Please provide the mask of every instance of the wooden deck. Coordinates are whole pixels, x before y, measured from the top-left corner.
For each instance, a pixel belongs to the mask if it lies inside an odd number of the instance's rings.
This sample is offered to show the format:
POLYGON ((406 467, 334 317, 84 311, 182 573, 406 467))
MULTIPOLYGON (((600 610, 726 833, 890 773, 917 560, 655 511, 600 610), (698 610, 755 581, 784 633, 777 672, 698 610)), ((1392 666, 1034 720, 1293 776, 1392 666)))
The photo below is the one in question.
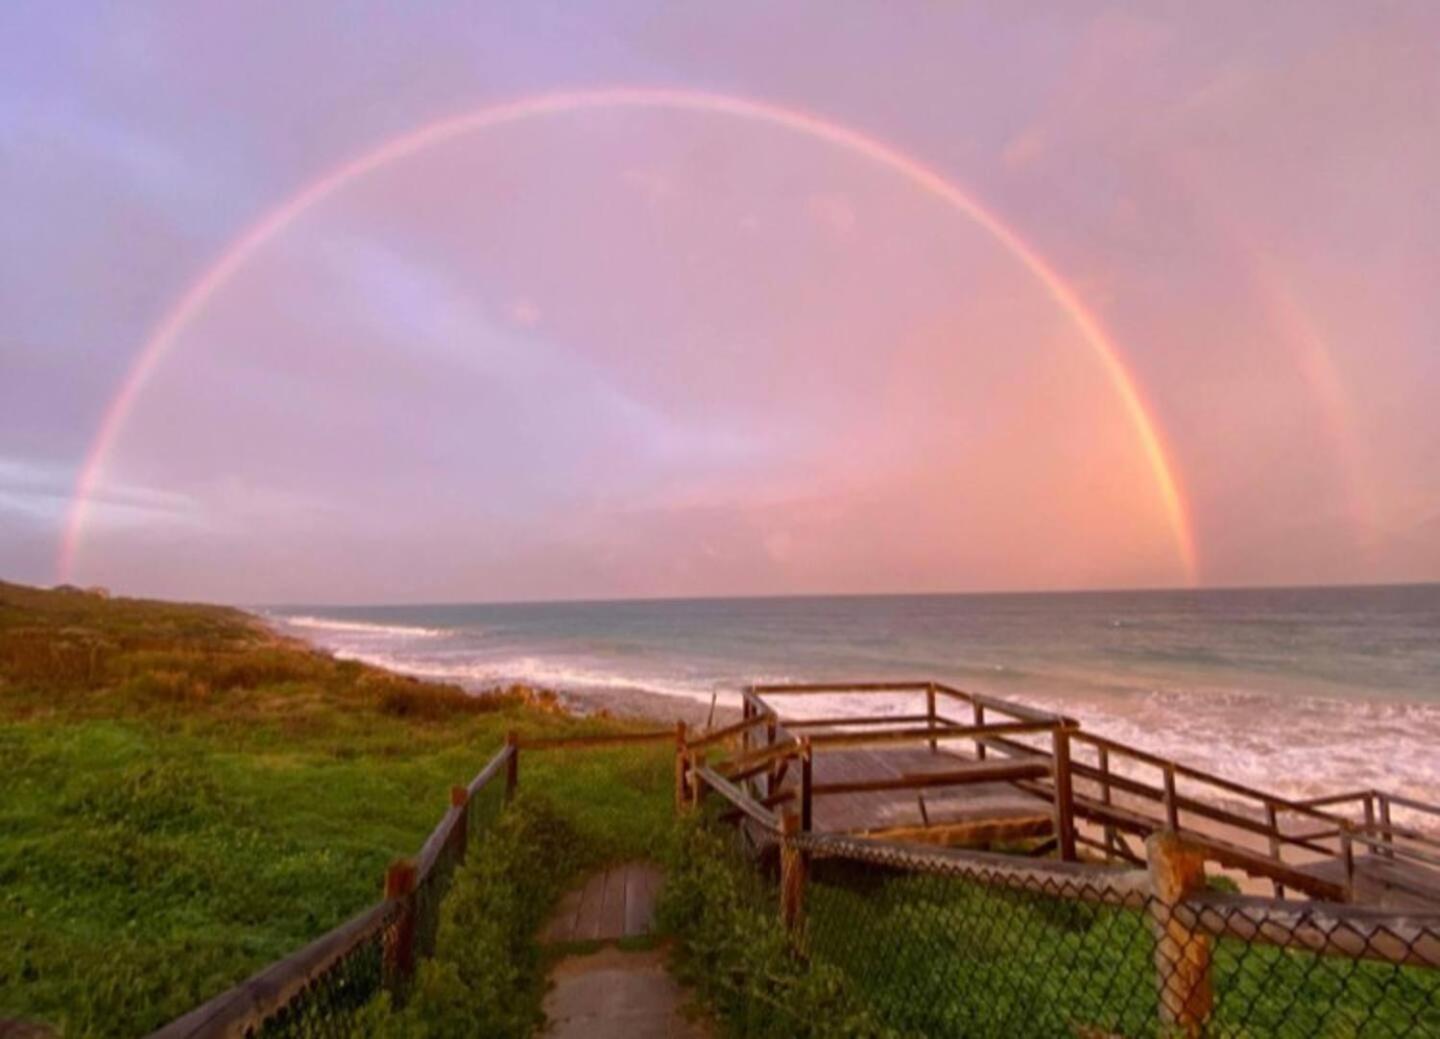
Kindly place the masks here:
POLYGON ((662 878, 659 868, 649 863, 632 862, 600 871, 563 896, 553 916, 542 931, 541 941, 548 944, 590 941, 610 941, 652 933, 656 901, 662 878))
MULTIPOLYGON (((1407 862, 1398 862, 1382 855, 1370 854, 1356 857, 1354 861, 1354 888, 1352 899, 1358 903, 1400 910, 1433 911, 1440 905, 1440 873, 1407 862)), ((1327 859, 1299 867, 1300 872, 1341 885, 1345 882, 1344 864, 1338 860, 1327 859)))
MULTIPOLYGON (((1048 801, 1005 781, 902 789, 849 791, 814 797, 812 829, 817 832, 880 836, 949 844, 980 843, 1053 833, 1053 812, 1048 801)), ((814 755, 811 778, 817 792, 829 786, 862 785, 871 780, 893 781, 932 775, 955 774, 964 770, 1009 765, 1004 761, 987 766, 966 755, 942 748, 900 746, 840 749, 814 755)), ((797 789, 799 780, 792 768, 779 789, 797 789)))

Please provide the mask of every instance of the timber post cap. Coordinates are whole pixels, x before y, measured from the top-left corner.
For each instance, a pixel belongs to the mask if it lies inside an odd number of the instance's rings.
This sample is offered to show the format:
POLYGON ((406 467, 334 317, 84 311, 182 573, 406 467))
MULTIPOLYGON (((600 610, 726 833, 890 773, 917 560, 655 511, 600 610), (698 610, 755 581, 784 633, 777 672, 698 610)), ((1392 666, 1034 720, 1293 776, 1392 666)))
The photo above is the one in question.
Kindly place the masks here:
POLYGON ((1209 853, 1206 846, 1187 835, 1164 829, 1153 832, 1145 839, 1147 857, 1186 855, 1204 857, 1209 853))
POLYGON ((385 898, 399 897, 412 893, 416 886, 417 872, 415 861, 409 858, 403 858, 392 861, 385 872, 385 898))
POLYGON ((462 785, 455 785, 450 788, 450 803, 452 807, 464 807, 468 804, 469 798, 469 792, 467 787, 462 785))

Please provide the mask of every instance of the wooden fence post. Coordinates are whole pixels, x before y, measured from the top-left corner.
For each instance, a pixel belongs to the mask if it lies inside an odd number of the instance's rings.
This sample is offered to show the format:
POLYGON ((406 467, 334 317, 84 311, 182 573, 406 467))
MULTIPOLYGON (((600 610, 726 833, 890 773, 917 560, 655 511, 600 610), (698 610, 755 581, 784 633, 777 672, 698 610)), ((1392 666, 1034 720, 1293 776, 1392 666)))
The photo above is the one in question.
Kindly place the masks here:
POLYGON ((469 840, 469 834, 468 830, 469 818, 468 806, 469 802, 469 792, 466 786, 457 785, 450 788, 450 803, 452 808, 460 808, 461 812, 456 823, 454 840, 458 844, 457 857, 462 863, 466 856, 469 840))
POLYGON ((812 774, 813 751, 809 737, 802 737, 800 741, 801 774, 800 779, 800 801, 801 805, 800 828, 806 832, 811 832, 813 819, 812 774))
POLYGON ((687 780, 687 725, 682 719, 676 723, 675 788, 674 792, 675 808, 677 814, 685 812, 689 801, 686 788, 687 780))
MULTIPOLYGON (((974 726, 982 728, 985 724, 985 710, 983 705, 975 700, 972 704, 974 726)), ((976 757, 980 762, 987 759, 987 749, 983 735, 976 735, 975 742, 976 757)))
POLYGON ((1053 771, 1053 779, 1055 803, 1055 824, 1061 859, 1065 861, 1076 861, 1076 850, 1072 780, 1070 762, 1070 731, 1062 726, 1052 732, 1053 771))
POLYGON ((793 812, 786 812, 781 818, 782 828, 780 847, 780 913, 782 922, 787 932, 794 936, 803 922, 804 912, 804 900, 808 869, 808 855, 795 845, 794 839, 800 829, 801 822, 799 816, 793 812))
POLYGON ((1392 828, 1391 807, 1389 796, 1384 792, 1377 792, 1379 804, 1379 814, 1382 831, 1383 846, 1380 853, 1388 858, 1394 859, 1394 836, 1392 828))
POLYGON ((702 750, 690 753, 688 762, 690 797, 690 803, 692 807, 698 807, 703 800, 706 790, 706 786, 698 771, 706 765, 706 751, 702 750))
MULTIPOLYGON (((1283 861, 1283 852, 1280 838, 1279 819, 1276 807, 1273 801, 1266 801, 1266 822, 1268 833, 1268 844, 1271 857, 1278 861, 1283 861)), ((1272 878, 1272 892, 1275 898, 1283 898, 1285 894, 1284 885, 1278 880, 1272 878)))
POLYGON ((506 742, 511 751, 507 761, 506 774, 505 800, 507 803, 513 799, 518 785, 518 778, 520 742, 519 735, 516 730, 511 730, 507 733, 506 742))
POLYGON ((389 984, 404 983, 413 975, 415 960, 415 941, 416 927, 414 894, 416 883, 416 869, 412 860, 402 859, 391 863, 385 874, 385 899, 398 902, 399 912, 393 928, 386 933, 384 943, 385 976, 389 984))
MULTIPOLYGON (((926 691, 928 728, 932 729, 937 728, 936 691, 934 683, 929 683, 926 691)), ((932 754, 937 752, 937 742, 933 739, 928 742, 932 754)))
MULTIPOLYGON (((777 766, 775 762, 771 762, 766 772, 766 777, 764 787, 766 799, 774 795, 777 772, 777 766)), ((777 736, 777 723, 775 714, 771 712, 768 716, 766 727, 767 749, 774 746, 777 736)))
POLYGON ((1157 976, 1161 1026, 1189 1039, 1201 1037, 1214 1004, 1210 977, 1211 938, 1195 926, 1194 911, 1182 905, 1187 896, 1206 887, 1204 852, 1172 832, 1159 831, 1146 840, 1148 866, 1153 897, 1149 909, 1155 941, 1154 966, 1157 976))
POLYGON ((1168 830, 1173 833, 1178 832, 1180 828, 1179 813, 1175 766, 1172 762, 1166 762, 1163 766, 1163 786, 1164 790, 1163 801, 1166 817, 1166 825, 1168 830))

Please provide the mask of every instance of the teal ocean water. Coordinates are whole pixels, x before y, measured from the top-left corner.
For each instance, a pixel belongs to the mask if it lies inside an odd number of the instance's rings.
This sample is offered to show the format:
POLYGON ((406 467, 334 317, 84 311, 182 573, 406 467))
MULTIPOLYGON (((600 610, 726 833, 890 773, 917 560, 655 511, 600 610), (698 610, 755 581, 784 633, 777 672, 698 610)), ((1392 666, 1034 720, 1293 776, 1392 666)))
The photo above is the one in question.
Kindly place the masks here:
MULTIPOLYGON (((924 677, 1065 711, 1093 730, 1296 797, 1373 784, 1428 799, 1440 798, 1440 585, 1398 587, 1114 592, 1094 593, 732 599, 513 604, 460 604, 353 607, 289 606, 263 610, 277 624, 342 656, 479 688, 517 680, 550 687, 581 697, 587 690, 627 688, 725 703, 744 682, 924 677)), ((810 707, 828 712, 845 706, 820 702, 810 707)))

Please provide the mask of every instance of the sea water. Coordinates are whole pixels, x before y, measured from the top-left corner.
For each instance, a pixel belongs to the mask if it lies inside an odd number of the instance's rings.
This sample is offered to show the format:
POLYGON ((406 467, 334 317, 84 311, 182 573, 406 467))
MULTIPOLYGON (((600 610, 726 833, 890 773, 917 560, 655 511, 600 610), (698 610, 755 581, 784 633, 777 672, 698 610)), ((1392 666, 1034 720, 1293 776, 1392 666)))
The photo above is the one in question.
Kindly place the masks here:
MULTIPOLYGON (((1440 585, 1392 587, 674 600, 654 601, 265 608, 272 621, 340 655, 477 689, 518 681, 580 696, 591 690, 634 689, 734 705, 738 688, 749 682, 930 679, 1074 715, 1086 729, 1286 796, 1303 797, 1369 786, 1440 801, 1440 585)), ((855 703, 807 697, 808 711, 845 714, 855 703)), ((864 706, 909 713, 921 705, 894 697, 864 706)))

